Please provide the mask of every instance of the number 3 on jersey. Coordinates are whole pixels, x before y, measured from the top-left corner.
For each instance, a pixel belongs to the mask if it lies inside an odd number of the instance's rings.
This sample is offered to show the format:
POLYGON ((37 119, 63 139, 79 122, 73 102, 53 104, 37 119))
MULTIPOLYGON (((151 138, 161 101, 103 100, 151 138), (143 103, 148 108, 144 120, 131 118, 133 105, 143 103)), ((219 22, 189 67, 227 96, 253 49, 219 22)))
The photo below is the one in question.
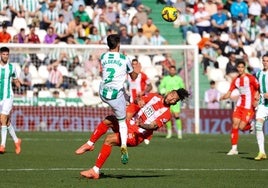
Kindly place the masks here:
POLYGON ((110 72, 109 73, 108 77, 104 80, 106 84, 107 83, 108 83, 112 81, 114 77, 115 71, 115 69, 113 68, 108 68, 107 67, 106 72, 110 72))

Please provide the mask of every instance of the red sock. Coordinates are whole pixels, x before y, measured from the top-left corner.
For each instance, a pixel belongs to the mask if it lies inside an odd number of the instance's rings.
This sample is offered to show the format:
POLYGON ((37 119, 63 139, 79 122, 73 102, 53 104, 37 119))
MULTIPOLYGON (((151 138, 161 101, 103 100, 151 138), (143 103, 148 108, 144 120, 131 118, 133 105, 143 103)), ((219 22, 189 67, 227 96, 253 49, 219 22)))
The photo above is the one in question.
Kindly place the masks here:
POLYGON ((103 120, 96 128, 91 136, 89 140, 94 143, 104 134, 106 133, 109 128, 107 125, 103 123, 103 120))
POLYGON ((251 125, 249 124, 247 124, 243 129, 243 131, 247 131, 251 129, 251 125))
POLYGON ((239 130, 237 129, 232 128, 231 135, 231 144, 233 145, 237 145, 238 141, 239 134, 238 133, 239 130))
POLYGON ((103 144, 100 152, 96 161, 95 166, 99 168, 101 168, 105 162, 106 160, 109 156, 112 150, 112 146, 104 144, 103 144))

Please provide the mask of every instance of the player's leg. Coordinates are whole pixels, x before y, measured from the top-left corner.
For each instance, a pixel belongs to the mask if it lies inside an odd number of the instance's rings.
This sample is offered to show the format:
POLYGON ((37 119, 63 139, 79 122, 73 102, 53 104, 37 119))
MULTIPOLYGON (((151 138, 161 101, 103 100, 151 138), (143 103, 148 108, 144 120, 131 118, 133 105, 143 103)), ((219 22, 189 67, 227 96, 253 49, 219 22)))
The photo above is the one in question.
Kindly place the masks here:
POLYGON ((5 124, 7 117, 6 115, 2 114, 1 115, 1 125, 2 123, 1 128, 1 139, 0 152, 2 155, 5 151, 6 142, 7 136, 7 125, 5 124))
POLYGON ((239 130, 238 126, 240 121, 240 119, 233 117, 233 119, 231 134, 231 146, 232 144, 231 150, 226 154, 229 155, 236 155, 238 154, 237 143, 238 145, 239 134, 239 130))
POLYGON ((167 122, 166 125, 167 133, 166 138, 168 139, 172 137, 172 120, 171 120, 167 122))
POLYGON ((174 114, 176 127, 177 129, 177 135, 178 139, 182 139, 182 122, 179 115, 180 115, 180 102, 177 103, 177 104, 173 106, 173 110, 172 108, 174 114))
POLYGON ((80 172, 81 175, 87 178, 94 179, 99 179, 100 170, 110 155, 112 150, 112 146, 116 146, 115 145, 119 146, 120 144, 120 137, 118 133, 114 133, 106 136, 104 143, 102 146, 102 147, 95 163, 95 166, 89 170, 83 171, 80 172))
POLYGON ((257 156, 256 155, 255 160, 259 160, 266 159, 267 157, 265 151, 264 142, 265 144, 265 139, 263 130, 263 126, 265 119, 268 113, 268 109, 263 106, 259 106, 259 107, 256 114, 256 137, 259 150, 259 152, 257 156))
POLYGON ((6 99, 5 101, 4 99, 3 110, 2 112, 8 115, 7 120, 7 126, 9 133, 11 136, 14 142, 15 148, 15 152, 16 154, 20 154, 21 150, 21 139, 17 137, 15 130, 12 124, 11 123, 11 117, 10 119, 11 115, 10 114, 12 109, 13 103, 13 99, 6 99))
POLYGON ((84 153, 88 151, 93 151, 94 149, 94 145, 101 136, 105 134, 108 130, 109 128, 113 128, 111 129, 115 130, 117 126, 118 128, 118 123, 116 117, 112 115, 108 116, 107 116, 104 120, 100 122, 91 135, 88 141, 77 149, 75 152, 75 153, 79 155, 84 153))
POLYGON ((120 95, 117 99, 109 101, 110 106, 112 107, 116 117, 118 119, 119 129, 121 144, 121 160, 122 164, 127 164, 128 162, 128 157, 127 144, 127 140, 128 130, 126 122, 126 100, 124 95, 120 95))

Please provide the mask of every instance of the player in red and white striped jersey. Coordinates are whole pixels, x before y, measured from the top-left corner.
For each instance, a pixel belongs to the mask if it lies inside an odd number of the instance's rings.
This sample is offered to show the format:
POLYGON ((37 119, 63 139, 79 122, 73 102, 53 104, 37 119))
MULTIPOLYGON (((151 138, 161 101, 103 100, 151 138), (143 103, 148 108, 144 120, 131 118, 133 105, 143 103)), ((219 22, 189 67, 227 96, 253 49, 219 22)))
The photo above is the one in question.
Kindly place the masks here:
MULTIPOLYGON (((169 107, 186 98, 188 98, 189 94, 186 90, 181 88, 177 90, 173 90, 164 97, 158 94, 148 93, 150 94, 140 97, 136 98, 136 100, 128 106, 127 113, 128 118, 126 122, 128 127, 127 145, 133 147, 137 146, 141 143, 147 138, 152 136, 154 131, 163 126, 171 117, 170 109, 169 107)), ((109 156, 111 152, 113 146, 120 146, 120 142, 119 127, 116 117, 112 115, 113 116, 107 116, 97 127, 91 136, 87 143, 86 143, 76 150, 76 154, 82 154, 88 151, 92 151, 94 148, 94 143, 104 134, 111 128, 115 132, 106 136, 105 140, 97 159, 94 167, 88 170, 80 172, 81 175, 87 178, 94 179, 99 179, 99 171, 109 156)))
POLYGON ((237 145, 239 136, 238 131, 239 133, 239 129, 244 131, 249 130, 251 129, 251 125, 248 123, 253 119, 255 112, 255 105, 254 107, 256 92, 257 94, 259 88, 259 84, 256 78, 252 75, 248 73, 246 73, 246 66, 245 62, 241 61, 240 61, 236 64, 239 75, 233 80, 227 93, 221 97, 221 100, 227 99, 231 97, 231 94, 233 90, 238 89, 239 93, 239 97, 234 110, 232 118, 232 122, 231 141, 232 146, 231 150, 226 154, 229 155, 236 155, 238 154, 237 145))
POLYGON ((148 93, 152 90, 152 85, 150 80, 147 75, 143 72, 141 71, 142 67, 140 63, 137 59, 133 59, 132 62, 132 66, 135 72, 138 73, 139 73, 136 79, 134 81, 128 74, 127 82, 128 80, 128 88, 130 96, 130 102, 133 102, 136 97, 142 96, 148 93))

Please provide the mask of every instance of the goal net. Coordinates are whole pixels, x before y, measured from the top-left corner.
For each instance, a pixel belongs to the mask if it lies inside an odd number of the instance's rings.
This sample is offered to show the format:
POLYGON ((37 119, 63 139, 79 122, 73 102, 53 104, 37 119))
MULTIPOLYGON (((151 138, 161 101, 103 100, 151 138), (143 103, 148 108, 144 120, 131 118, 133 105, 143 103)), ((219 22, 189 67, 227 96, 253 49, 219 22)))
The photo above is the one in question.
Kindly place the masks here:
MULTIPOLYGON (((27 66, 32 77, 32 87, 21 90, 14 89, 15 94, 14 105, 12 115, 12 121, 20 131, 36 131, 40 130, 47 131, 93 131, 94 127, 107 115, 111 113, 111 109, 104 103, 100 99, 98 95, 98 89, 101 78, 99 72, 99 56, 108 49, 106 45, 68 45, 64 43, 54 45, 50 44, 13 44, 9 43, 4 45, 10 48, 10 62, 16 66, 18 76, 27 66), (60 66, 58 67, 64 76, 64 88, 56 89, 48 89, 46 83, 49 73, 47 68, 53 60, 60 60, 60 66), (74 66, 74 61, 79 61, 79 67, 74 66)), ((186 89, 190 91, 191 95, 190 99, 182 104, 182 109, 181 118, 184 125, 184 132, 191 133, 199 133, 199 75, 198 50, 197 46, 183 45, 145 46, 121 45, 120 52, 126 54, 130 59, 137 58, 141 64, 143 72, 147 74, 151 81, 153 86, 153 92, 158 92, 158 86, 161 78, 168 73, 165 68, 170 62, 174 62, 178 70, 178 74, 182 77, 186 85, 186 89)), ((165 131, 165 127, 158 131, 165 131)))

